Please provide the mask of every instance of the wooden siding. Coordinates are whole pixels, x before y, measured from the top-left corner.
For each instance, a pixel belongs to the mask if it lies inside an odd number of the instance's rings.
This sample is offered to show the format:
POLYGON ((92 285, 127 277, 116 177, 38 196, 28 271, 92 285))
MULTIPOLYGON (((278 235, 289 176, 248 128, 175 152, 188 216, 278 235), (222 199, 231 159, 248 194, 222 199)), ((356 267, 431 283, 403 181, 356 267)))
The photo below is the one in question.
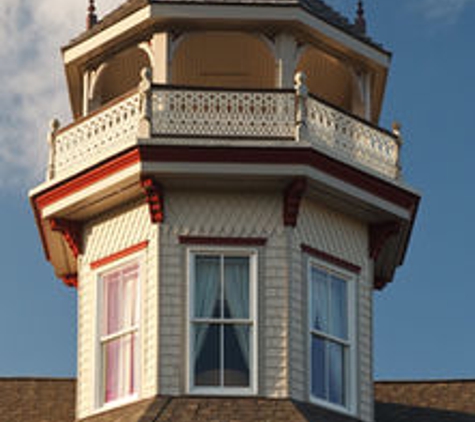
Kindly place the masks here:
POLYGON ((78 345, 78 365, 77 416, 82 418, 94 412, 97 406, 96 399, 98 390, 97 369, 100 365, 97 345, 98 307, 97 273, 101 269, 93 270, 89 264, 108 257, 147 240, 148 245, 144 252, 144 270, 141 275, 141 326, 140 330, 141 344, 141 379, 140 397, 150 397, 156 394, 158 377, 157 368, 157 344, 158 340, 157 323, 158 319, 157 264, 158 246, 157 227, 151 224, 147 204, 133 203, 93 220, 84 229, 84 254, 80 259, 78 345))
POLYGON ((316 202, 305 199, 302 203, 297 227, 292 247, 295 270, 290 297, 292 319, 290 327, 291 336, 290 347, 290 383, 291 395, 297 399, 304 400, 309 395, 305 388, 308 384, 307 355, 306 343, 307 339, 306 321, 308 317, 306 306, 307 290, 306 260, 302 260, 302 253, 299 246, 303 243, 360 267, 361 271, 357 278, 356 301, 356 308, 358 321, 356 338, 357 346, 356 366, 358 370, 356 374, 357 390, 359 394, 357 398, 357 413, 362 420, 369 422, 373 421, 372 328, 372 267, 368 255, 368 237, 366 224, 331 210, 316 202), (300 323, 299 318, 303 318, 304 324, 300 323))

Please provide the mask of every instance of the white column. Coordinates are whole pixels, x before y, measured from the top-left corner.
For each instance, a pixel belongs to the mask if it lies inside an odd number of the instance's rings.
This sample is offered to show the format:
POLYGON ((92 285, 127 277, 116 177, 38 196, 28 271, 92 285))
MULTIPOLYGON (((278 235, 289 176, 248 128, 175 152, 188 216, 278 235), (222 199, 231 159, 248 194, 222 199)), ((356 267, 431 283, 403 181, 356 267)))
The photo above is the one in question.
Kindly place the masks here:
POLYGON ((171 38, 170 33, 164 32, 154 34, 151 40, 151 49, 153 57, 153 62, 151 63, 153 71, 152 79, 154 83, 165 84, 171 83, 171 67, 172 51, 171 38))

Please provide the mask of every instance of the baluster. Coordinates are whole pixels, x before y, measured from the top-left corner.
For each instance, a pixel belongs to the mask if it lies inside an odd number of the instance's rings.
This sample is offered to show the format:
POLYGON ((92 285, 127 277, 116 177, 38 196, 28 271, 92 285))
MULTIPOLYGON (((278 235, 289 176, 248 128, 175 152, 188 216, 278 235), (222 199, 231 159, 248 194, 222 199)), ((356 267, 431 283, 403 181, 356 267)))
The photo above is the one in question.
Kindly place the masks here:
POLYGON ((401 180, 402 178, 401 152, 401 150, 403 143, 403 139, 401 135, 401 130, 402 126, 400 122, 394 121, 392 124, 392 131, 396 138, 396 155, 397 153, 396 162, 396 173, 395 177, 397 180, 401 180))
POLYGON ((55 176, 56 147, 56 143, 57 133, 60 127, 60 123, 58 119, 53 119, 50 123, 50 130, 47 137, 47 141, 49 146, 49 151, 48 164, 46 178, 48 180, 52 180, 55 176))
POLYGON ((141 81, 139 85, 140 104, 139 108, 140 114, 138 129, 138 137, 147 138, 151 138, 152 126, 152 110, 151 99, 152 77, 152 70, 147 67, 141 70, 141 81))
POLYGON ((294 86, 296 93, 296 115, 295 117, 296 131, 295 135, 297 143, 303 139, 307 138, 307 106, 308 90, 306 84, 306 76, 304 72, 297 72, 294 79, 294 86))

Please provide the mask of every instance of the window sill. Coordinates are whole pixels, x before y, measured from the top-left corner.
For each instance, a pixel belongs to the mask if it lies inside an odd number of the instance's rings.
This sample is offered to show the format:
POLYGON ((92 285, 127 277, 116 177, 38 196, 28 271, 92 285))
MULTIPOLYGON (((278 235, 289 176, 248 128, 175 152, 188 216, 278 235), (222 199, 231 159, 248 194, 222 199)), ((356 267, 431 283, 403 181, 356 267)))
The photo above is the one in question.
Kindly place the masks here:
POLYGON ((91 416, 107 412, 123 406, 131 404, 135 402, 139 401, 139 397, 136 392, 135 394, 117 399, 103 404, 99 406, 91 412, 91 416))
POLYGON ((189 389, 188 394, 195 396, 215 396, 219 397, 228 396, 255 396, 257 393, 256 389, 251 387, 247 388, 224 388, 202 387, 194 387, 189 389))
POLYGON ((346 407, 336 404, 311 396, 310 395, 310 400, 309 398, 310 403, 328 410, 340 413, 341 414, 348 416, 355 417, 357 416, 355 409, 354 411, 354 406, 350 405, 350 407, 346 407))

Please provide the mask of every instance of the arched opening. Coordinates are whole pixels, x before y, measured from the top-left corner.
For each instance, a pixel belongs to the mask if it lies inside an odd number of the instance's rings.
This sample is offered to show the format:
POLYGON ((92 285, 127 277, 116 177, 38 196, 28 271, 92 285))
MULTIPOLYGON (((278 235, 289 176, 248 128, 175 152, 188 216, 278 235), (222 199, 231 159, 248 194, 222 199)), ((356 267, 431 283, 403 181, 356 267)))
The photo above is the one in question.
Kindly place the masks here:
POLYGON ((217 31, 213 32, 206 32, 192 33, 186 36, 177 47, 172 64, 172 83, 179 85, 213 87, 248 88, 273 88, 275 84, 275 60, 264 41, 255 36, 246 33, 217 31))
POLYGON ((136 47, 121 52, 113 57, 105 63, 98 73, 94 84, 91 88, 89 110, 91 111, 112 100, 137 87, 140 81, 140 72, 145 67, 150 67, 149 59, 144 51, 136 47))
POLYGON ((309 92, 343 109, 351 112, 353 108, 353 78, 350 69, 339 60, 314 48, 308 48, 301 57, 297 67, 298 71, 304 71, 307 77, 307 84, 309 92))

